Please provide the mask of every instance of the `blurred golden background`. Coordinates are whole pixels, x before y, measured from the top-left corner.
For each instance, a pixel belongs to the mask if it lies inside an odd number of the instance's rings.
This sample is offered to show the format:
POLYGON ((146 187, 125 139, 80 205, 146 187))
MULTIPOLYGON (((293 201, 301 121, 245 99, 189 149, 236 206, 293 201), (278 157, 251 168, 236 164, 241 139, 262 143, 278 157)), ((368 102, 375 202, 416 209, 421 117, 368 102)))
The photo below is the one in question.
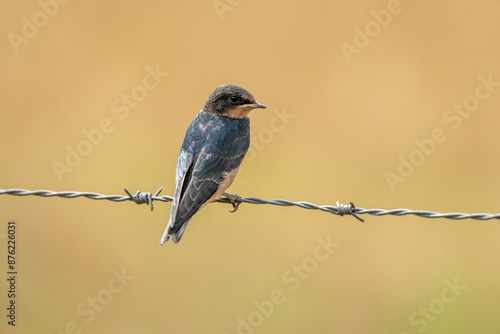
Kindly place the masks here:
MULTIPOLYGON (((247 88, 268 109, 252 111, 252 148, 229 192, 245 197, 278 198, 322 204, 353 203, 362 208, 404 208, 451 212, 500 212, 498 197, 500 160, 498 131, 500 92, 500 1, 332 1, 314 2, 218 0, 179 2, 138 1, 114 3, 43 0, 1 3, 0 141, 0 188, 88 191, 106 194, 123 194, 122 188, 154 192, 164 185, 163 194, 173 195, 176 160, 186 129, 213 89, 226 82, 247 88)), ((152 214, 146 205, 77 199, 0 196, 0 254, 6 254, 7 221, 17 221, 18 288, 16 328, 7 325, 7 283, 2 278, 2 333, 398 333, 498 333, 500 304, 499 222, 363 215, 364 224, 354 218, 296 208, 243 204, 236 214, 229 214, 230 205, 211 204, 193 218, 181 242, 157 247, 169 217, 171 204, 157 202, 152 214)), ((6 255, 2 255, 2 277, 7 274, 6 255)))

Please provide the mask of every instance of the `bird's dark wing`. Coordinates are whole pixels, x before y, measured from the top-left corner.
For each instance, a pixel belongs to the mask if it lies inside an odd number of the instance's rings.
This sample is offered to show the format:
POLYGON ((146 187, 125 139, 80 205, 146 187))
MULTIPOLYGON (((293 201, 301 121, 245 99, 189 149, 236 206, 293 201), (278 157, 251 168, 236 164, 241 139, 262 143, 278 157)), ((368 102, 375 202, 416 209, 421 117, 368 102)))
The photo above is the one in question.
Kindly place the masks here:
POLYGON ((185 190, 187 186, 190 182, 192 176, 193 162, 194 155, 187 151, 182 149, 179 155, 178 161, 176 169, 176 183, 173 202, 171 212, 171 222, 169 222, 169 227, 171 227, 171 223, 176 220, 175 218, 178 210, 177 210, 182 194, 185 190))
POLYGON ((212 142, 206 144, 191 166, 189 166, 185 174, 178 203, 175 209, 175 214, 171 219, 169 224, 171 237, 174 242, 178 242, 193 215, 209 201, 215 195, 219 188, 223 183, 228 174, 239 167, 249 147, 249 132, 235 136, 222 136, 218 139, 211 138, 212 142))
POLYGON ((192 170, 193 160, 193 154, 185 150, 181 149, 179 156, 177 165, 176 170, 176 183, 172 205, 170 218, 169 222, 160 242, 160 246, 169 240, 171 235, 171 230, 173 226, 176 219, 177 208, 179 204, 182 192, 185 187, 182 186, 185 184, 189 184, 189 179, 191 178, 189 170, 192 170))

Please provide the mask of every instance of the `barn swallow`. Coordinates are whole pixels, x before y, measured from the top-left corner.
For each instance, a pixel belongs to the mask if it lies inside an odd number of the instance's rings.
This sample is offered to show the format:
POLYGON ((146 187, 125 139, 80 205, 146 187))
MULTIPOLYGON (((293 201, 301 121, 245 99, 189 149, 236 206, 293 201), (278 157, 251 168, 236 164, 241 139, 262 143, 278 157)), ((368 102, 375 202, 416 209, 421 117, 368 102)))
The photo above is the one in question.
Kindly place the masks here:
POLYGON ((171 239, 175 243, 179 242, 191 218, 207 204, 221 197, 234 180, 238 172, 241 163, 249 149, 250 139, 250 122, 248 115, 252 109, 267 107, 257 102, 251 93, 240 87, 232 85, 222 85, 214 90, 207 99, 205 105, 192 122, 187 130, 180 152, 176 169, 176 183, 170 219, 159 246, 171 239))

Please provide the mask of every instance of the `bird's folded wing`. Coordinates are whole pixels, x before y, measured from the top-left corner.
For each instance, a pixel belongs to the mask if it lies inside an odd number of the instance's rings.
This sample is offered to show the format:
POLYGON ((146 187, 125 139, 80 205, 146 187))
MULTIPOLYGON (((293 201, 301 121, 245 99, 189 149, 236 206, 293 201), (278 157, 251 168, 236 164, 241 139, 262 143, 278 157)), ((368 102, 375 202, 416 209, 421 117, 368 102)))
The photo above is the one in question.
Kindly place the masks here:
POLYGON ((216 193, 219 187, 223 182, 227 174, 239 167, 244 157, 246 151, 231 150, 232 152, 223 156, 219 154, 201 153, 192 171, 188 171, 191 175, 187 176, 184 181, 185 190, 181 195, 180 201, 177 210, 175 225, 180 224, 189 219, 216 193))

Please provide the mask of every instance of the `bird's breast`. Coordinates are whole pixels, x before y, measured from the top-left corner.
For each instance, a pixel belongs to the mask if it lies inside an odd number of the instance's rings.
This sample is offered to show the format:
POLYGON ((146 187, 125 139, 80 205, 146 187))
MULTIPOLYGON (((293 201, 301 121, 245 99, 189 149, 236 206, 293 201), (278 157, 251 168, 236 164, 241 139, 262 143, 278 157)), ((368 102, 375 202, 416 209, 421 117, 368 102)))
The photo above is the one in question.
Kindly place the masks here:
POLYGON ((204 204, 202 208, 209 203, 210 203, 221 197, 230 186, 233 182, 237 175, 239 171, 239 167, 236 168, 229 172, 225 172, 223 180, 215 194, 204 204))

